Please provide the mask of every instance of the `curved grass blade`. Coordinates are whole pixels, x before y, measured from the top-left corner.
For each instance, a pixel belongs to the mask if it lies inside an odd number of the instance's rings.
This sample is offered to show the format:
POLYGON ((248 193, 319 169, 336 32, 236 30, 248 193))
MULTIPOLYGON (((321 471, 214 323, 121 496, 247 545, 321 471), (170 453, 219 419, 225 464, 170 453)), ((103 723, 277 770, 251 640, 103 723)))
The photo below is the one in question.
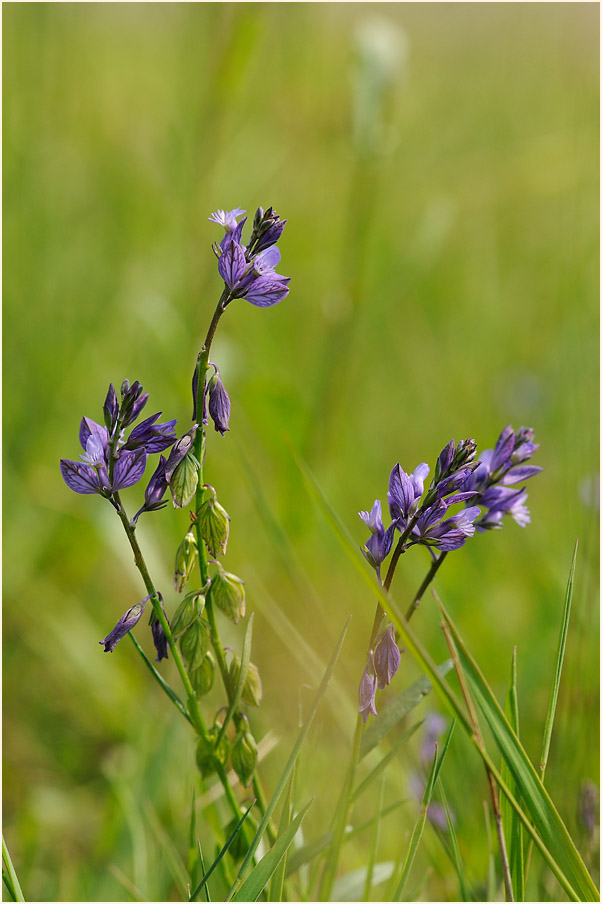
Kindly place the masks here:
MULTIPOLYGON (((395 696, 379 713, 378 719, 372 720, 362 735, 360 746, 360 758, 362 758, 378 745, 388 732, 418 704, 431 691, 433 686, 429 678, 422 676, 408 688, 395 696)), ((453 664, 451 658, 443 663, 438 667, 439 676, 443 677, 449 672, 453 664)))
MULTIPOLYGON (((243 825, 255 803, 254 799, 240 819, 229 837, 207 872, 203 876, 203 877, 189 896, 188 901, 192 902, 204 886, 206 887, 207 882, 210 877, 222 860, 225 854, 233 842, 236 836, 241 830, 243 825)), ((201 858, 202 863, 202 853, 201 858)))
POLYGON ((177 695, 167 683, 163 677, 148 658, 131 631, 129 636, 145 664, 155 679, 185 718, 192 724, 194 724, 185 706, 177 695))
POLYGON ((25 900, 21 888, 16 871, 14 867, 3 835, 2 838, 3 880, 13 900, 21 902, 25 900))
MULTIPOLYGON (((270 884, 268 897, 268 901, 281 901, 283 892, 286 873, 287 853, 286 851, 283 857, 275 872, 270 884)), ((278 836, 282 836, 291 822, 293 817, 293 795, 295 780, 296 764, 289 780, 289 786, 286 798, 282 810, 279 827, 278 836)))
MULTIPOLYGON (((567 829, 520 742, 503 712, 477 664, 469 652, 444 608, 440 606, 443 615, 453 635, 463 671, 469 683, 471 691, 487 722, 502 756, 511 772, 522 799, 533 821, 536 831, 532 836, 540 848, 544 847, 550 859, 546 858, 558 879, 573 900, 598 901, 599 895, 567 829)), ((507 784, 496 774, 496 779, 516 810, 521 809, 507 784)))
MULTIPOLYGON (((502 795, 501 800, 501 809, 503 822, 506 828, 505 834, 508 846, 508 857, 513 890, 516 901, 523 901, 525 894, 525 877, 524 836, 522 824, 506 797, 502 795)), ((517 648, 514 647, 512 660, 510 685, 506 701, 506 716, 517 737, 519 737, 519 721, 517 687, 517 648)), ((501 767, 501 774, 515 797, 520 801, 520 793, 507 764, 503 759, 501 767)))
POLYGON ((228 900, 249 902, 257 900, 279 865, 293 841, 295 834, 313 802, 313 798, 292 821, 281 837, 279 837, 271 849, 254 868, 235 894, 228 900))
POLYGON ((350 616, 346 622, 317 692, 306 720, 300 731, 293 749, 285 766, 273 795, 266 809, 263 817, 228 895, 227 900, 231 900, 242 884, 244 874, 252 858, 276 806, 282 794, 310 728, 322 698, 326 691, 339 656, 349 623, 350 616))

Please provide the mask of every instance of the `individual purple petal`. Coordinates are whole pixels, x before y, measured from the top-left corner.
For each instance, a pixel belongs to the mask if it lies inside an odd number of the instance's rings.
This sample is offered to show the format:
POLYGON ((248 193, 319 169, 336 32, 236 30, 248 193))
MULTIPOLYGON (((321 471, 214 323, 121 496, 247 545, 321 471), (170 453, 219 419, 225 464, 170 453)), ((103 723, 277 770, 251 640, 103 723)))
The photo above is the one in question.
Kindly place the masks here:
POLYGON ((244 296, 247 301, 256 306, 261 307, 270 307, 282 301, 289 293, 288 283, 290 282, 290 278, 274 275, 259 276, 251 285, 249 289, 244 296))
POLYGON ((104 652, 113 652, 117 644, 139 621, 143 613, 146 603, 151 597, 147 596, 124 613, 113 630, 102 640, 99 643, 105 647, 104 652))
POLYGON ((358 513, 360 518, 366 525, 372 533, 378 533, 384 530, 382 519, 381 502, 376 499, 370 512, 370 513, 363 511, 358 513))
POLYGON ((161 411, 143 421, 132 430, 123 448, 129 450, 142 447, 150 454, 163 451, 175 442, 177 438, 174 431, 176 419, 160 424, 155 423, 160 416, 161 411))
POLYGON ((435 471, 435 477, 437 481, 447 475, 451 466, 454 457, 455 449, 455 441, 452 439, 444 448, 440 454, 437 461, 435 471))
POLYGON ((143 476, 146 464, 147 455, 145 450, 142 448, 132 451, 121 451, 115 465, 113 474, 112 491, 116 492, 134 485, 143 476))
POLYGON ((286 225, 287 220, 278 220, 271 225, 270 227, 259 240, 256 246, 256 250, 260 251, 274 245, 278 242, 286 225))
POLYGON ((115 427, 118 418, 119 408, 116 390, 112 383, 110 383, 109 388, 103 408, 106 429, 111 433, 115 427))
POLYGON ((281 260, 281 255, 280 251, 276 245, 273 245, 258 254, 253 261, 253 268, 258 275, 265 275, 266 273, 273 272, 275 268, 281 260))
POLYGON ((79 462, 75 462, 67 460, 60 460, 60 469, 64 480, 70 489, 81 494, 90 494, 97 493, 101 491, 97 470, 89 465, 79 462))
POLYGON ((528 465, 523 466, 517 466, 510 468, 502 478, 501 483, 506 486, 515 484, 523 481, 543 471, 543 468, 538 466, 528 465))
POLYGON ((490 468, 493 474, 508 462, 513 451, 515 443, 515 436, 511 425, 507 425, 501 432, 494 450, 490 468))
POLYGON ((105 453, 108 447, 108 434, 105 427, 86 417, 83 417, 80 426, 79 437, 82 448, 86 450, 88 440, 91 435, 97 435, 101 440, 105 453))
POLYGON ((236 218, 240 215, 247 212, 241 208, 236 208, 229 211, 219 209, 208 217, 208 220, 224 227, 229 232, 236 227, 237 223, 236 218))
POLYGON ((218 272, 230 290, 234 289, 244 274, 247 264, 244 252, 240 245, 234 241, 230 241, 224 250, 218 263, 218 272))
POLYGON ((428 475, 430 470, 428 463, 420 463, 415 469, 410 478, 414 487, 414 495, 415 499, 419 498, 424 493, 424 481, 428 475))
POLYGON ((393 467, 390 475, 389 484, 388 500, 391 516, 394 520, 400 518, 406 520, 415 498, 415 487, 412 480, 401 467, 399 463, 393 467))
POLYGON ((374 651, 374 667, 378 681, 378 688, 383 689, 390 684, 399 667, 401 654, 398 646, 395 640, 395 631, 394 627, 391 623, 385 631, 374 651))
POLYGON ((379 532, 372 533, 362 550, 363 553, 369 562, 373 567, 377 568, 388 555, 391 549, 396 525, 394 523, 385 531, 383 527, 379 532))
POLYGON ((97 434, 92 433, 88 438, 86 445, 86 451, 81 457, 84 462, 94 467, 105 464, 105 449, 103 445, 101 437, 97 434))

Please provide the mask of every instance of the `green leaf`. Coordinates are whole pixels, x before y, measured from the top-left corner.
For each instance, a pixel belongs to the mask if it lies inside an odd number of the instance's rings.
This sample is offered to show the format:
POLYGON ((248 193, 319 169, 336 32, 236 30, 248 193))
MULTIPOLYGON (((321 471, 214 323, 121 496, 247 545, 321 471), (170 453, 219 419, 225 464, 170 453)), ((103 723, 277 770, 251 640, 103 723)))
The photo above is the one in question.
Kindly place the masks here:
POLYGON ((203 876, 201 880, 190 895, 188 901, 194 901, 197 895, 204 886, 206 887, 208 879, 220 863, 231 845, 240 831, 251 810, 255 803, 254 799, 238 822, 214 861, 209 869, 203 876))
POLYGON ((487 722, 502 756, 506 763, 535 827, 533 832, 518 803, 492 763, 488 763, 503 791, 512 804, 562 886, 573 900, 598 901, 599 894, 564 824, 538 775, 475 661, 468 651, 457 630, 442 606, 441 610, 453 634, 461 664, 473 695, 487 722))
MULTIPOLYGON (((433 686, 429 678, 423 676, 408 688, 395 696, 379 713, 378 718, 372 720, 362 736, 360 747, 360 758, 362 758, 378 745, 391 729, 413 709, 431 691, 433 686)), ((438 669, 438 673, 442 678, 449 672, 453 664, 451 658, 440 665, 438 669)))
POLYGON ((226 900, 231 900, 241 886, 244 873, 256 850, 281 795, 291 774, 296 761, 311 726, 321 700, 325 693, 331 678, 342 647, 350 619, 350 616, 346 622, 314 699, 308 716, 300 731, 292 751, 286 763, 270 802, 266 808, 263 817, 228 896, 226 900))
POLYGON ((253 869, 247 878, 230 900, 235 901, 256 901, 269 881, 290 846, 299 827, 313 801, 312 799, 292 821, 283 834, 276 841, 272 848, 253 869))
MULTIPOLYGON (((460 886, 461 900, 467 902, 470 898, 468 888, 468 884, 464 872, 458 843, 454 825, 448 805, 442 781, 439 777, 437 786, 444 808, 446 816, 449 839, 451 844, 452 858, 460 886)), ((493 901, 493 898, 488 899, 493 901)))
MULTIPOLYGON (((525 880, 524 835, 522 825, 520 820, 506 797, 502 794, 501 801, 502 820, 505 827, 505 835, 508 847, 508 858, 515 901, 523 901, 525 894, 525 880)), ((517 688, 517 672, 516 647, 514 647, 512 661, 510 684, 506 700, 506 716, 517 737, 519 736, 519 722, 517 688)), ((502 760, 501 775, 513 795, 520 801, 520 792, 506 761, 502 760)))
MULTIPOLYGON (((287 851, 283 857, 275 872, 271 882, 268 897, 268 901, 281 901, 283 893, 286 874, 287 858, 287 851)), ((291 822, 293 811, 293 799, 296 770, 295 766, 290 777, 287 795, 281 813, 279 828, 279 836, 282 836, 291 822)))

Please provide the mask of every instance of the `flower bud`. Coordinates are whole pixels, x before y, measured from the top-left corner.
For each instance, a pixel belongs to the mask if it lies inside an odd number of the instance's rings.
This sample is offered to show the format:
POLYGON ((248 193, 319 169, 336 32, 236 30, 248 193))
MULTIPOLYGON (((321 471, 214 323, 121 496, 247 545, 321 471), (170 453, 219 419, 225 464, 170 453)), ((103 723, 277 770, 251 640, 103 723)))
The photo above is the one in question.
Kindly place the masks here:
POLYGON ((213 577, 208 591, 211 602, 220 609, 229 618, 236 624, 245 613, 245 597, 244 582, 235 575, 225 571, 221 565, 217 562, 217 574, 213 577))
POLYGON ((210 691, 213 685, 214 680, 215 666, 212 654, 208 652, 198 667, 189 671, 189 678, 195 692, 198 697, 202 696, 210 691))
MULTIPOLYGON (((248 667, 247 676, 243 687, 241 699, 249 705, 260 706, 262 698, 262 685, 258 668, 254 663, 250 662, 248 667)), ((231 694, 233 694, 237 686, 240 674, 241 663, 238 656, 235 653, 230 664, 228 683, 231 694)))
POLYGON ((201 535, 211 556, 225 555, 229 534, 229 516, 225 509, 219 504, 214 488, 207 485, 203 487, 204 492, 202 504, 197 514, 197 521, 201 535))
POLYGON ((104 419, 105 425, 109 433, 112 434, 118 419, 119 411, 116 390, 111 382, 109 388, 103 408, 104 419))
POLYGON ((177 637, 182 634, 203 611, 205 606, 205 599, 200 591, 194 591, 185 596, 176 610, 172 621, 171 628, 173 636, 177 637))
POLYGON ((228 426, 231 410, 231 405, 229 396, 225 388, 218 369, 208 383, 208 392, 209 396, 208 405, 208 412, 214 422, 215 428, 223 436, 225 432, 229 430, 228 426))
POLYGON ((218 735, 218 730, 214 728, 208 731, 206 738, 200 737, 197 745, 196 754, 196 763, 202 777, 206 778, 214 772, 216 767, 221 764, 223 766, 227 761, 229 748, 227 738, 224 736, 216 749, 216 743, 218 735))
POLYGON ((232 744, 230 755, 232 767, 239 778, 243 786, 247 787, 252 781, 257 761, 257 746, 252 734, 248 730, 242 729, 237 734, 232 744))
POLYGON ((192 572, 198 558, 198 550, 196 538, 190 529, 186 534, 176 552, 174 578, 174 584, 176 592, 181 592, 192 572))
POLYGON ((189 669, 195 669, 200 666, 209 648, 210 634, 209 624, 204 619, 199 617, 194 620, 185 631, 180 639, 180 649, 188 665, 189 669))
POLYGON ((389 685, 400 664, 400 651, 395 639, 395 630, 393 624, 390 624, 385 631, 377 645, 374 651, 374 668, 378 682, 379 690, 389 685))

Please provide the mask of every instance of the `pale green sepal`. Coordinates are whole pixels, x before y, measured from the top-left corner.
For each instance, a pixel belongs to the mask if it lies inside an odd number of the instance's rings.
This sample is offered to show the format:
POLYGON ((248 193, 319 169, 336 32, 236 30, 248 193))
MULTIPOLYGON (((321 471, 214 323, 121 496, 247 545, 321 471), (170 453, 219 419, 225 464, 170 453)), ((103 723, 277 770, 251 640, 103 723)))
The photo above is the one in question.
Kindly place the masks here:
POLYGON ((198 483, 199 475, 199 467, 198 462, 192 454, 188 453, 182 461, 178 464, 173 473, 170 480, 169 485, 173 503, 175 508, 182 508, 189 504, 195 494, 198 483))
POLYGON ((236 624, 245 613, 245 595, 244 582, 235 575, 225 571, 221 565, 217 563, 217 572, 213 578, 208 591, 212 604, 216 606, 229 618, 236 624))
POLYGON ((197 513, 197 521, 200 533, 211 556, 225 555, 229 536, 230 516, 217 500, 216 492, 213 487, 206 485, 203 489, 203 501, 197 513))

